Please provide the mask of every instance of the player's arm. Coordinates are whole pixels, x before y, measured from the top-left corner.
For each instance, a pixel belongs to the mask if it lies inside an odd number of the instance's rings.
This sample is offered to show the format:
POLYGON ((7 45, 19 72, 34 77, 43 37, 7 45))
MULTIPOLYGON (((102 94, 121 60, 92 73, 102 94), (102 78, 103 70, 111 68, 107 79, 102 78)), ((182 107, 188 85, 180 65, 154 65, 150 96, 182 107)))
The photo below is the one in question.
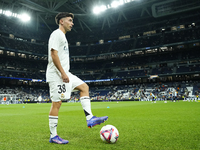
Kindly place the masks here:
POLYGON ((60 60, 58 56, 58 51, 57 51, 53 49, 51 49, 51 56, 54 64, 59 71, 60 71, 62 79, 64 80, 62 81, 68 83, 69 81, 69 79, 64 70, 62 66, 61 65, 60 60))

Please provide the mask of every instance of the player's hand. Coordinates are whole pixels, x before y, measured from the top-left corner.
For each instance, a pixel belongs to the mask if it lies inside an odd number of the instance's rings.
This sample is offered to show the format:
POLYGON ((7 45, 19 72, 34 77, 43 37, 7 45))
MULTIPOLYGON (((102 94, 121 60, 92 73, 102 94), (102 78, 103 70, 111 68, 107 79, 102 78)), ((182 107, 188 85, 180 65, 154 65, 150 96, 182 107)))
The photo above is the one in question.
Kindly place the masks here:
POLYGON ((61 74, 63 81, 63 82, 68 83, 69 83, 69 78, 66 74, 66 73, 62 74, 61 74))

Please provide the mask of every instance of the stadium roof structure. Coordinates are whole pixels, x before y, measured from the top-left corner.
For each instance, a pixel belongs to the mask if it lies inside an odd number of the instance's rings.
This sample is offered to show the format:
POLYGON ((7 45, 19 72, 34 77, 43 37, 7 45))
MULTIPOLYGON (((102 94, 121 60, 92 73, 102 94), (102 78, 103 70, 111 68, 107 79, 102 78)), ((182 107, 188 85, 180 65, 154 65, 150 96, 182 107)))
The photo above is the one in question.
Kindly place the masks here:
MULTIPOLYGON (((93 13, 93 9, 95 6, 99 6, 103 5, 107 6, 112 4, 113 0, 0 0, 0 9, 7 10, 17 13, 24 11, 31 15, 32 21, 38 29, 41 24, 46 27, 52 32, 56 25, 54 20, 55 16, 58 12, 71 12, 75 14, 75 18, 74 20, 75 26, 73 29, 73 31, 77 32, 81 30, 83 31, 87 30, 92 31, 98 28, 102 30, 105 28, 110 28, 114 25, 135 20, 136 21, 139 19, 153 18, 157 18, 175 14, 192 10, 200 8, 200 0, 168 0, 164 1, 156 0, 122 0, 124 4, 116 8, 111 8, 102 13, 97 15, 93 13)), ((116 0, 114 0, 118 2, 121 0, 116 0)))

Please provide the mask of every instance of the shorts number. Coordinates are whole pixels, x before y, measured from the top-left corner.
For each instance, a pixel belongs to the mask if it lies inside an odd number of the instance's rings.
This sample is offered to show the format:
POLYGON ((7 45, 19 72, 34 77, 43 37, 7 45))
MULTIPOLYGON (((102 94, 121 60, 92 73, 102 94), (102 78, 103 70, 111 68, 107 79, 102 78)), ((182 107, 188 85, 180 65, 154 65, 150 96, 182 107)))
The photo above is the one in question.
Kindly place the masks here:
POLYGON ((58 92, 59 94, 67 92, 66 91, 65 84, 61 85, 58 85, 59 89, 58 92))

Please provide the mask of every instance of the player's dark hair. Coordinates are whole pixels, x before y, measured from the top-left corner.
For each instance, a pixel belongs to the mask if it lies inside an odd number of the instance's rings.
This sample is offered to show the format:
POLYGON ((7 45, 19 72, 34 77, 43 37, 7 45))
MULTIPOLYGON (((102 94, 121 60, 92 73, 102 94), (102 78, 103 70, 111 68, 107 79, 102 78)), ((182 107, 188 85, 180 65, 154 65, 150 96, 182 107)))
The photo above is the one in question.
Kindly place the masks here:
POLYGON ((61 12, 57 14, 55 18, 55 21, 58 26, 59 24, 60 19, 67 17, 72 17, 70 18, 74 19, 74 14, 66 12, 61 12))

